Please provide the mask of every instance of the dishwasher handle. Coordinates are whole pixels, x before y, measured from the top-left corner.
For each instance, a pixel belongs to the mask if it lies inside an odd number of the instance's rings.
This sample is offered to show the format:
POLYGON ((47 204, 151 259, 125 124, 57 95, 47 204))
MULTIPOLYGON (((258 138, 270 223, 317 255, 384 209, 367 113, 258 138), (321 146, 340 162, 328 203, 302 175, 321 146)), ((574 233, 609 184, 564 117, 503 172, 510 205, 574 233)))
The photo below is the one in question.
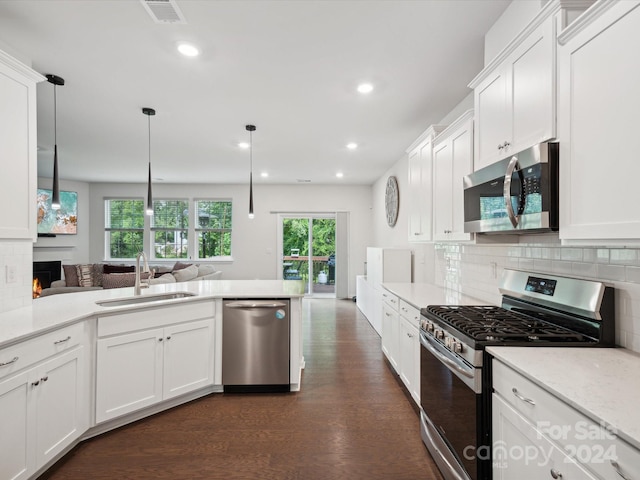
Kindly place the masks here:
POLYGON ((255 303, 251 301, 239 301, 237 302, 227 303, 224 305, 228 308, 280 308, 287 307, 287 303, 277 302, 269 302, 255 303))

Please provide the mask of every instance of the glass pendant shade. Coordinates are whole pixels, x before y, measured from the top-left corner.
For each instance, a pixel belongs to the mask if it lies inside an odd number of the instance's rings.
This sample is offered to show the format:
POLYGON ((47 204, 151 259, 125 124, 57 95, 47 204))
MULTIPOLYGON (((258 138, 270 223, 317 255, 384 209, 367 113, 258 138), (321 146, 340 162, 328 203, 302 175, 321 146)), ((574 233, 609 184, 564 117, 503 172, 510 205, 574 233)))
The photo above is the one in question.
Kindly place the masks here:
POLYGON ((156 114, 155 110, 151 108, 146 107, 142 109, 143 114, 148 115, 148 182, 147 187, 146 210, 146 214, 150 216, 154 214, 153 204, 152 185, 151 160, 151 136, 150 117, 156 114))
POLYGON ((65 82, 63 78, 52 74, 47 74, 46 77, 48 82, 54 84, 54 156, 53 169, 52 192, 52 210, 60 210, 60 191, 59 184, 58 161, 57 130, 57 86, 62 86, 65 82))
POLYGON ((250 220, 254 218, 253 191, 252 170, 253 170, 252 165, 252 151, 253 145, 252 138, 252 134, 257 128, 253 125, 246 125, 246 130, 249 131, 250 137, 249 147, 250 151, 250 171, 249 194, 249 211, 248 216, 250 220))

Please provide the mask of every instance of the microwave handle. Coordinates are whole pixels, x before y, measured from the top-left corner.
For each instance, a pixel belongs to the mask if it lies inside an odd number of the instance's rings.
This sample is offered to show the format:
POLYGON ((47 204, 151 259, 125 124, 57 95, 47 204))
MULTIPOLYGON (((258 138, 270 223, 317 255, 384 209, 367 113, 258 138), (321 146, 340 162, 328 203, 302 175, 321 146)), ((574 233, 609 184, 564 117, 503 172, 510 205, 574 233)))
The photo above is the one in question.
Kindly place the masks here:
POLYGON ((513 209, 511 199, 511 181, 513 173, 519 166, 517 156, 513 156, 508 164, 507 169, 504 180, 503 189, 503 194, 505 202, 505 206, 509 219, 515 229, 518 225, 518 219, 513 209))

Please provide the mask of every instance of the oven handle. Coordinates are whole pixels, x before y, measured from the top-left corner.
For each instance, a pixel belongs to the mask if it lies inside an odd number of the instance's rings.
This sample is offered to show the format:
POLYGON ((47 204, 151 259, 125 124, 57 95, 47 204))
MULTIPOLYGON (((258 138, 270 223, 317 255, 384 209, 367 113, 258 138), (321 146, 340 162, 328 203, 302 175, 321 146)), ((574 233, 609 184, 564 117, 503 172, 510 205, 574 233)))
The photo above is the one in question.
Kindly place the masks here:
MULTIPOLYGON (((454 480, 467 480, 458 474, 457 470, 448 460, 446 455, 440 454, 440 459, 446 464, 448 468, 447 473, 455 476, 454 480)), ((426 435, 428 437, 429 441, 434 448, 438 451, 439 450, 434 440, 430 430, 430 426, 425 424, 422 430, 426 435)))
POLYGON ((461 367, 458 363, 439 352, 430 344, 431 340, 422 332, 420 332, 420 336, 421 344, 432 354, 437 358, 444 364, 451 369, 454 370, 470 379, 474 379, 474 374, 461 367))

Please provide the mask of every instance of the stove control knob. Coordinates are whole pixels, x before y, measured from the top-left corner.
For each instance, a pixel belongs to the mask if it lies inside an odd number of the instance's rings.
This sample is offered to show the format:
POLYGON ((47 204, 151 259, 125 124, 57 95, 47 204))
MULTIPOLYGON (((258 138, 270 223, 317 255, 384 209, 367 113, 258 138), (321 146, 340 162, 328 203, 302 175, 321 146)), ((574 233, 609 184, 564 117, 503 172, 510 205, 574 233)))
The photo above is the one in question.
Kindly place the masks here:
POLYGON ((462 353, 463 351, 463 346, 461 342, 455 341, 453 342, 452 343, 452 351, 456 353, 462 353))
POLYGON ((434 330, 435 328, 433 323, 429 322, 427 322, 427 328, 426 328, 428 332, 434 332, 434 330))
POLYGON ((444 332, 445 331, 437 329, 439 330, 435 330, 434 334, 436 338, 436 339, 443 340, 445 336, 444 332))

